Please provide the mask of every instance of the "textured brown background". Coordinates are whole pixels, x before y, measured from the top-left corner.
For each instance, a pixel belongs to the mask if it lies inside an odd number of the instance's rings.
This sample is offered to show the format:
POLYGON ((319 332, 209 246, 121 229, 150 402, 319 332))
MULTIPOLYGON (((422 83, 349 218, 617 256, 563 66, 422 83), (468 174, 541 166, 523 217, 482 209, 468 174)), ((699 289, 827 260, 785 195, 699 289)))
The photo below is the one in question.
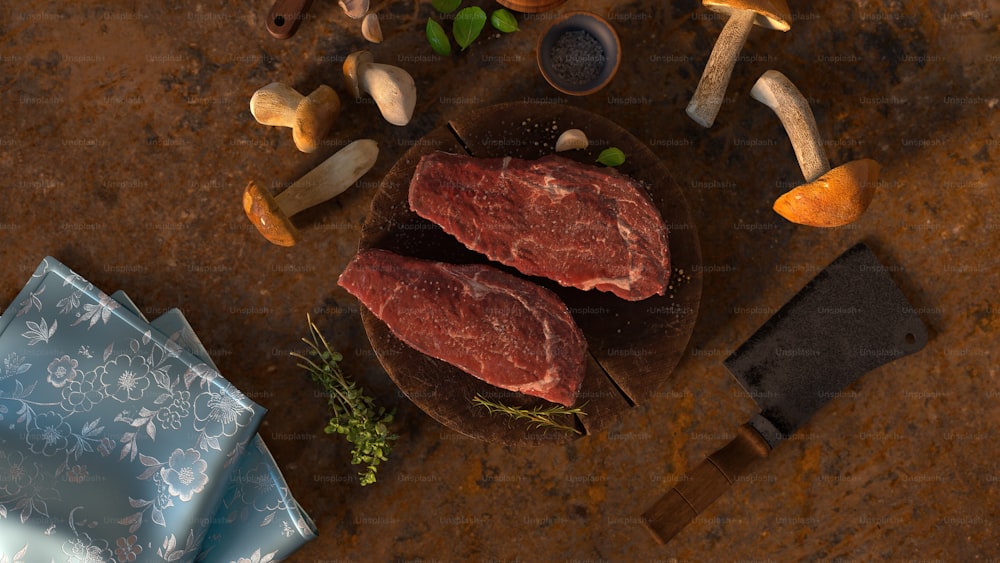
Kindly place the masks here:
POLYGON ((903 2, 794 2, 791 32, 752 31, 715 127, 702 130, 682 113, 723 21, 693 2, 568 2, 556 12, 588 8, 611 19, 624 42, 621 70, 608 88, 583 99, 565 97, 545 84, 533 62, 534 44, 550 15, 519 18, 522 31, 501 37, 488 32, 466 51, 446 59, 432 54, 422 34, 430 3, 376 2, 387 41, 371 48, 377 60, 404 67, 415 76, 420 98, 413 123, 401 129, 383 122, 370 100, 352 101, 339 73, 343 57, 366 43, 332 0, 317 0, 295 37, 282 43, 265 34, 268 1, 137 2, 15 2, 0 6, 0 302, 8 304, 44 255, 53 255, 108 292, 124 288, 150 316, 180 306, 228 378, 270 411, 261 432, 321 535, 293 559, 298 561, 483 560, 996 560, 1000 555, 1000 482, 998 338, 1000 331, 1000 215, 995 177, 1000 151, 1000 13, 995 2, 974 0, 903 2), (352 254, 375 187, 397 158, 427 132, 472 107, 504 101, 571 104, 609 117, 643 140, 666 162, 690 199, 704 255, 704 299, 688 353, 655 398, 597 435, 561 447, 514 448, 490 445, 453 433, 423 414, 395 389, 372 355, 354 300, 334 283, 352 254), (859 239, 870 243, 933 331, 928 348, 860 379, 669 545, 658 547, 639 524, 638 514, 697 461, 727 441, 755 408, 720 362, 819 269, 859 239), (845 228, 824 230, 793 226, 770 211, 770 203, 799 179, 798 168, 777 117, 747 94, 756 77, 771 67, 785 72, 809 97, 833 164, 870 156, 883 164, 879 193, 862 221, 845 228), (354 374, 386 405, 398 408, 399 441, 375 486, 359 488, 343 441, 322 434, 325 403, 287 355, 305 333, 307 312, 317 320, 354 374), (382 151, 375 169, 345 195, 299 216, 305 239, 291 250, 270 245, 255 232, 240 210, 240 192, 251 177, 278 191, 351 139, 378 139, 382 151), (345 108, 327 144, 310 156, 295 151, 289 130, 256 125, 246 105, 254 90, 276 80, 306 92, 325 82, 340 92, 345 108))

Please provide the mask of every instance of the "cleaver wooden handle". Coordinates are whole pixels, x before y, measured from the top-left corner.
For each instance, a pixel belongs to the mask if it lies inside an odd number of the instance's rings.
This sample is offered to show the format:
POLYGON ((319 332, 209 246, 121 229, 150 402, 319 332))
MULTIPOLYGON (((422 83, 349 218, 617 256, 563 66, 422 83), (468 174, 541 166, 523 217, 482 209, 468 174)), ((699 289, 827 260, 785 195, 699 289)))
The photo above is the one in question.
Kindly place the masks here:
POLYGON ((661 543, 667 543, 732 485, 738 477, 747 473, 754 462, 767 457, 771 448, 758 431, 748 424, 741 426, 735 438, 692 470, 674 487, 647 510, 643 515, 643 522, 657 540, 661 543))
POLYGON ((266 27, 269 33, 274 37, 278 39, 287 39, 293 35, 297 29, 309 8, 312 0, 276 0, 267 17, 266 27))

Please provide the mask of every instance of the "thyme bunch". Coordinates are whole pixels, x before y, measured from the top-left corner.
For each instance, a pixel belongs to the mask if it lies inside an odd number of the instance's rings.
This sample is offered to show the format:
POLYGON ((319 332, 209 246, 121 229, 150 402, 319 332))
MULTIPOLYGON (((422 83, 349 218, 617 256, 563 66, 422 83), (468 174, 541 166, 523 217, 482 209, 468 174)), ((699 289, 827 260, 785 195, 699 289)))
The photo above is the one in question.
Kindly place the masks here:
POLYGON ((570 408, 562 406, 556 406, 544 408, 538 406, 528 409, 508 405, 488 400, 477 394, 472 400, 474 404, 484 407, 492 414, 503 414, 515 419, 524 420, 534 425, 538 428, 549 428, 582 434, 576 427, 561 423, 555 419, 556 416, 567 415, 585 416, 587 414, 580 408, 570 408))
POLYGON ((340 353, 333 351, 312 320, 307 316, 311 337, 301 339, 310 347, 306 356, 292 351, 291 355, 301 360, 297 365, 309 373, 313 381, 321 385, 328 396, 328 405, 332 415, 324 431, 329 434, 342 434, 352 446, 352 464, 367 466, 359 475, 361 485, 365 486, 376 482, 377 466, 386 459, 392 448, 392 443, 399 436, 390 432, 388 426, 393 421, 394 411, 387 412, 384 408, 376 405, 373 398, 365 395, 364 389, 345 375, 340 366, 343 357, 340 353))

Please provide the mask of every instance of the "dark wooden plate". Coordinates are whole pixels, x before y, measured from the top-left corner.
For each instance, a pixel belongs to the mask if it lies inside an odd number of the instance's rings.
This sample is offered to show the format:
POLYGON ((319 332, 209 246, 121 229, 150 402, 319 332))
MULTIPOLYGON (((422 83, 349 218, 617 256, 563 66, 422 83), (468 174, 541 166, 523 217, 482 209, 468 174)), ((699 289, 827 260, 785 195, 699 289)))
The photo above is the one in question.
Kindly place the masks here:
MULTIPOLYGON (((439 227, 411 212, 407 202, 409 181, 422 155, 438 150, 482 157, 510 156, 533 159, 553 152, 556 138, 564 129, 581 128, 590 140, 590 148, 560 153, 569 158, 593 164, 602 149, 612 146, 622 148, 628 160, 618 170, 644 183, 668 226, 673 274, 669 293, 633 303, 608 293, 567 288, 545 279, 528 278, 554 291, 563 299, 587 339, 590 360, 578 401, 587 415, 570 421, 585 435, 604 429, 614 418, 638 403, 653 400, 684 353, 695 322, 701 294, 701 255, 697 232, 683 193, 657 155, 627 131, 601 116, 576 108, 551 104, 507 103, 480 109, 438 128, 417 142, 389 171, 373 200, 370 214, 363 228, 360 249, 380 248, 415 257, 455 263, 488 263, 520 276, 515 270, 488 261, 484 256, 469 250, 439 227)), ((471 401, 477 393, 491 400, 524 407, 553 406, 544 400, 495 388, 444 362, 426 356, 406 346, 368 310, 362 307, 362 320, 380 363, 403 393, 433 418, 458 432, 487 441, 514 444, 566 443, 581 435, 538 427, 489 412, 471 401)))

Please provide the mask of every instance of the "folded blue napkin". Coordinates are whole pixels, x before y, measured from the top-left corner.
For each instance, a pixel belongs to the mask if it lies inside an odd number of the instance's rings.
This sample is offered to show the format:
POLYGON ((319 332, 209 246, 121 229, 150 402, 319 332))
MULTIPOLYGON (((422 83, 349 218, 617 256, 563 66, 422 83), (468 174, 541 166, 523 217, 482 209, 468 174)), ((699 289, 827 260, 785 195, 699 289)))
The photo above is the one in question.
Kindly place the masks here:
POLYGON ((55 259, 46 257, 0 320, 0 558, 22 561, 194 561, 200 552, 240 459, 253 439, 266 411, 225 380, 207 361, 197 358, 55 259))
MULTIPOLYGON (((281 472, 259 433, 251 441, 231 477, 222 501, 213 519, 197 561, 205 563, 243 561, 261 561, 277 562, 284 559, 316 537, 316 528, 312 520, 293 497, 281 472)), ((150 323, 177 344, 217 369, 204 346, 180 310, 171 309, 150 323)), ((138 313, 137 308, 124 292, 116 292, 112 297, 138 313)))

